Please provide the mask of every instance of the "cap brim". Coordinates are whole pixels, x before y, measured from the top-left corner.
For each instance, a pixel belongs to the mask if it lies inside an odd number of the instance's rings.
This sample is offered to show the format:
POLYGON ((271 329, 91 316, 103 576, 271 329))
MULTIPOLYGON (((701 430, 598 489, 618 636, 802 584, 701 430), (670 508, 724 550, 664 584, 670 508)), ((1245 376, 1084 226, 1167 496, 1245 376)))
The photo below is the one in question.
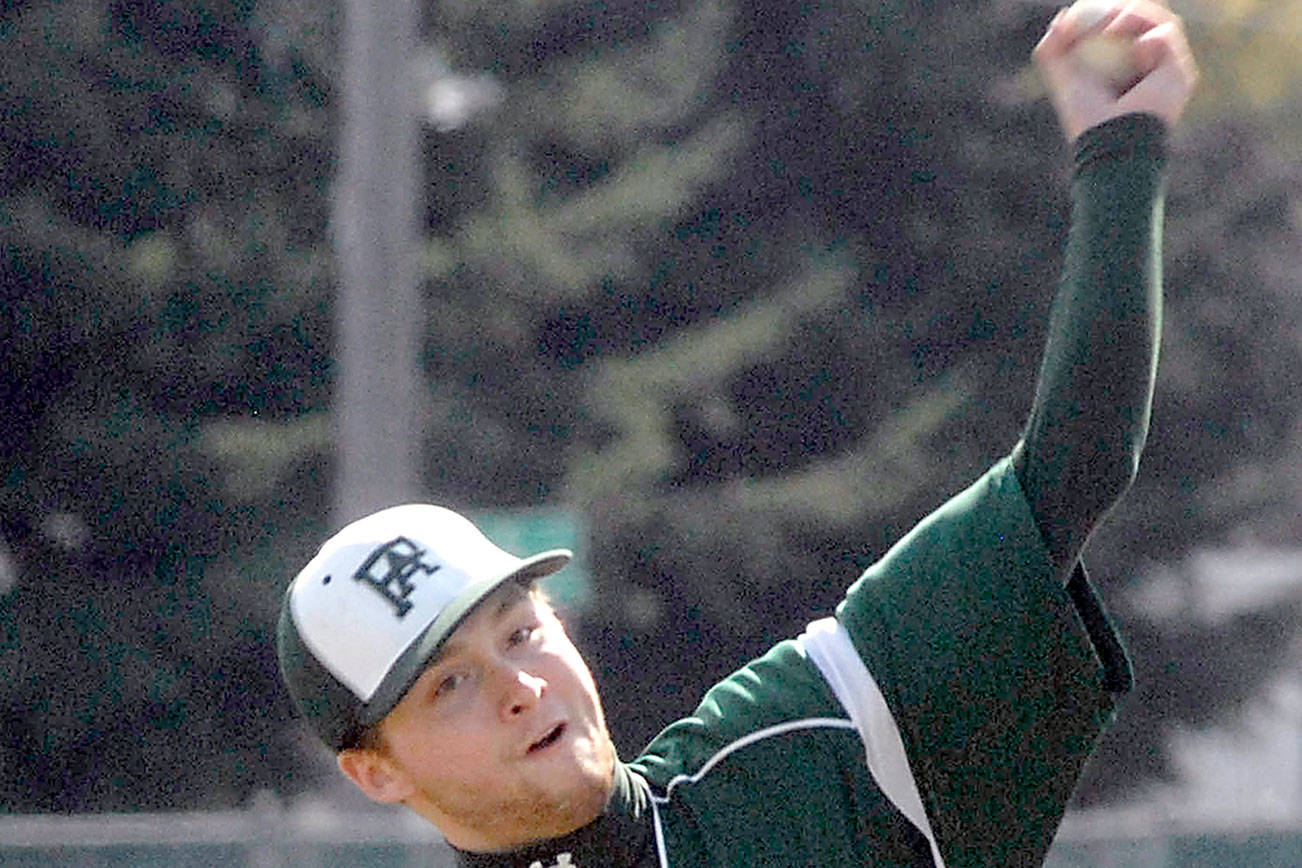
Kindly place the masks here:
POLYGON ((424 670, 429 660, 482 601, 507 582, 514 581, 526 585, 562 569, 572 558, 572 552, 563 548, 543 552, 521 560, 520 565, 507 574, 472 584, 451 601, 399 657, 382 680, 370 702, 363 707, 358 719, 362 725, 369 726, 379 721, 398 703, 424 670))

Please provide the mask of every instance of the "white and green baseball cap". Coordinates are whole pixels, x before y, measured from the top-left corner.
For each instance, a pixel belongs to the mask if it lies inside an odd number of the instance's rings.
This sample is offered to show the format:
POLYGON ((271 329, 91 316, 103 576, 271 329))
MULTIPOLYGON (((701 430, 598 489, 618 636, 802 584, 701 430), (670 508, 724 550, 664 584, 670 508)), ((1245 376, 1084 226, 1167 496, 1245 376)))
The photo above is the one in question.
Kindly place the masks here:
POLYGON ((276 638, 281 673, 300 711, 326 744, 337 751, 354 744, 361 732, 385 716, 412 685, 432 656, 479 602, 508 580, 527 584, 563 568, 573 553, 559 548, 521 559, 504 551, 488 540, 470 521, 450 509, 426 504, 410 504, 385 509, 351 523, 329 539, 290 584, 283 598, 276 638))

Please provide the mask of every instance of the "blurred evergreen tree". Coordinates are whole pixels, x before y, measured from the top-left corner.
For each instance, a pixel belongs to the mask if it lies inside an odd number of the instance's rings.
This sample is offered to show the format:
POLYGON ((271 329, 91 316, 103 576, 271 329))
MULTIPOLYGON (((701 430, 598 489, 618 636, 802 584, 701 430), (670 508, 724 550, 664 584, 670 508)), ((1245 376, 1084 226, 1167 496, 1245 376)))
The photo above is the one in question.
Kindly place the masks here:
POLYGON ((19 578, 0 604, 6 724, 0 752, 0 800, 13 808, 62 811, 226 805, 256 788, 285 785, 298 766, 283 733, 288 716, 266 637, 274 605, 268 590, 294 560, 293 531, 319 514, 322 437, 308 419, 328 409, 330 269, 325 226, 332 146, 326 109, 332 48, 330 18, 291 2, 85 2, 6 3, 0 22, 0 111, 3 115, 0 178, 0 347, 4 405, 0 437, 6 471, 0 507, 19 578), (236 476, 223 471, 248 420, 318 446, 241 453, 241 461, 269 472, 236 476))

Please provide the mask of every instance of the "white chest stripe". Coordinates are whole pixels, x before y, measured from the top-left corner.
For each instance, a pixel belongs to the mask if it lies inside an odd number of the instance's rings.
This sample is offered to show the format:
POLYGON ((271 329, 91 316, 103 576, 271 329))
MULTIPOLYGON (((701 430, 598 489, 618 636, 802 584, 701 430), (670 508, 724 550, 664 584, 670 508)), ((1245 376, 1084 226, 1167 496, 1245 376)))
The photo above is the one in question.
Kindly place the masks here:
POLYGON ((908 761, 901 735, 880 689, 855 649, 845 628, 834 618, 829 617, 809 624, 798 640, 822 674, 858 730, 865 746, 867 766, 879 788, 928 841, 936 868, 945 866, 908 761))

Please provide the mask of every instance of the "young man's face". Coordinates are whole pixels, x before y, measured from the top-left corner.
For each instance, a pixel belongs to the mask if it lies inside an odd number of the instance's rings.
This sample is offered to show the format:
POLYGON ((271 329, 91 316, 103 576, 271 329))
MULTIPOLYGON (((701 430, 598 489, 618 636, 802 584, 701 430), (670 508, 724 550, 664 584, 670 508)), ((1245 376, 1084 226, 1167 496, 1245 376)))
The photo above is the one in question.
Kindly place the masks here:
POLYGON ((378 751, 344 751, 339 766, 374 799, 402 802, 437 825, 452 844, 470 850, 499 850, 572 831, 595 818, 605 807, 612 787, 615 755, 591 674, 548 604, 510 582, 477 606, 379 728, 383 743, 378 751))

